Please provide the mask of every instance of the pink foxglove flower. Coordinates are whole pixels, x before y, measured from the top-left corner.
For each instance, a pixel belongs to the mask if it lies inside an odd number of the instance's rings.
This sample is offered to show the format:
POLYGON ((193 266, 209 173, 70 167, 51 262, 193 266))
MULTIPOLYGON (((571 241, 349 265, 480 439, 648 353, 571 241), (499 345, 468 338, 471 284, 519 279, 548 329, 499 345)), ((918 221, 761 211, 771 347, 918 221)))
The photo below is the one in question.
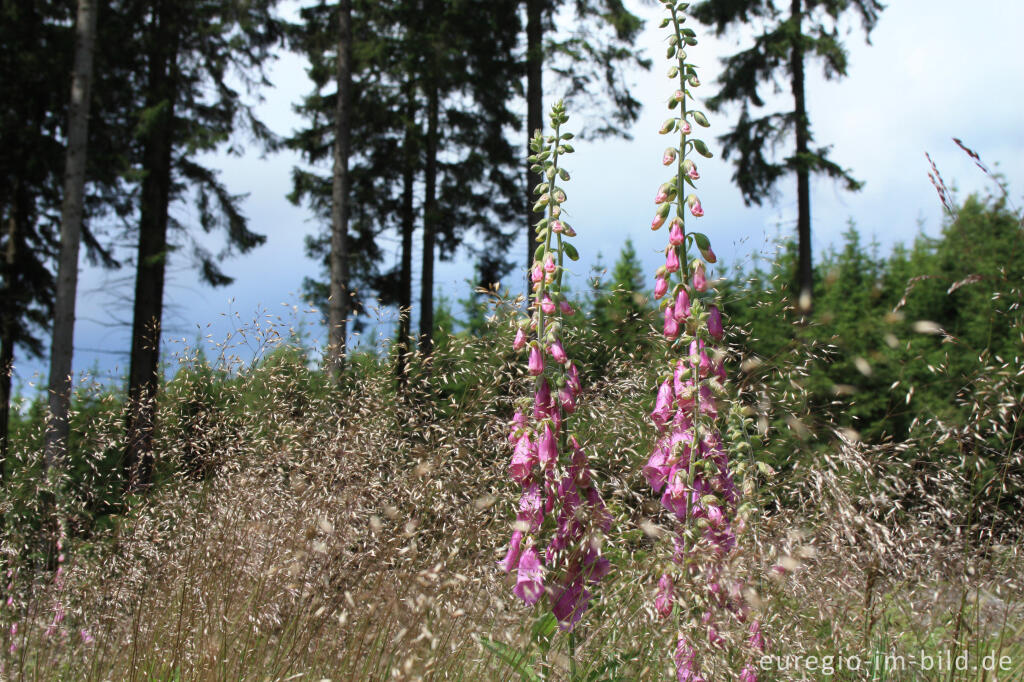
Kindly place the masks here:
POLYGON ((518 566, 521 554, 521 545, 523 536, 523 532, 517 529, 513 532, 506 555, 499 564, 504 572, 509 573, 518 566))
POLYGON ((677 156, 677 152, 675 148, 671 147, 666 149, 663 155, 662 163, 666 166, 670 165, 675 161, 677 156))
POLYGON ((671 417, 673 398, 674 400, 672 384, 667 380, 662 383, 658 391, 655 408, 651 415, 652 419, 656 424, 663 425, 667 423, 671 417))
POLYGON ((540 263, 536 263, 533 268, 531 272, 531 281, 534 283, 538 283, 544 278, 543 269, 540 263))
POLYGON ((669 243, 673 246, 681 246, 685 240, 681 222, 677 218, 672 221, 669 233, 669 243))
POLYGON ((709 334, 716 340, 722 340, 724 336, 724 332, 721 314, 717 306, 712 305, 709 309, 707 324, 709 334))
POLYGON ((530 351, 528 366, 528 372, 534 376, 538 376, 544 372, 544 363, 542 355, 538 346, 533 344, 530 351))
POLYGON ((560 341, 558 339, 548 346, 548 351, 552 357, 557 363, 562 364, 567 363, 568 358, 560 341))
POLYGON ((544 265, 544 269, 546 273, 551 274, 556 271, 556 265, 553 258, 549 255, 545 260, 544 265))
POLYGON ((704 213, 702 206, 698 199, 691 204, 690 209, 691 212, 694 217, 703 217, 704 213))
POLYGON ((543 571, 536 548, 531 547, 522 554, 517 567, 517 582, 513 590, 514 594, 529 605, 535 604, 544 593, 543 571))
POLYGON ((557 233, 562 233, 563 229, 563 224, 560 220, 555 220, 551 222, 551 229, 554 233, 559 234, 557 233))
POLYGON ((703 292, 707 290, 707 283, 705 269, 703 262, 698 261, 694 267, 693 278, 693 285, 695 290, 699 292, 703 292))
POLYGON ((666 306, 664 314, 664 320, 663 333, 665 337, 671 340, 677 338, 679 335, 679 324, 674 315, 672 306, 666 306))
POLYGON ((524 434, 517 442, 512 458, 510 466, 510 477, 521 485, 526 483, 532 475, 533 468, 536 463, 536 451, 528 435, 524 434))
POLYGON ((678 293, 673 310, 673 315, 677 321, 682 322, 690 316, 691 310, 690 300, 685 288, 682 288, 678 293))
POLYGON ((651 221, 651 229, 656 230, 660 228, 665 222, 665 217, 660 214, 656 214, 655 218, 651 221))
POLYGON ((681 121, 679 127, 681 134, 686 135, 691 134, 692 130, 691 125, 686 121, 681 121))
POLYGON ((667 574, 663 574, 659 581, 657 594, 655 598, 655 609, 662 618, 666 618, 672 614, 674 596, 673 591, 673 583, 671 577, 667 574))
POLYGON ((656 278, 654 293, 654 297, 656 300, 662 298, 666 293, 668 288, 668 284, 667 280, 663 277, 656 278))
POLYGON ((526 331, 521 327, 517 329, 517 331, 513 343, 513 349, 518 351, 525 347, 527 340, 526 331))
POLYGON ((559 300, 559 309, 562 314, 569 316, 575 315, 575 311, 571 305, 565 299, 559 300))
POLYGON ((537 450, 538 454, 538 459, 543 469, 548 469, 554 463, 557 458, 557 448, 554 435, 549 424, 544 426, 544 432, 539 441, 537 450))
POLYGON ((667 250, 665 268, 667 272, 672 273, 677 272, 681 266, 676 248, 671 247, 667 250))
POLYGON ((541 302, 541 309, 545 315, 552 315, 555 313, 556 307, 554 303, 549 296, 545 295, 541 302))

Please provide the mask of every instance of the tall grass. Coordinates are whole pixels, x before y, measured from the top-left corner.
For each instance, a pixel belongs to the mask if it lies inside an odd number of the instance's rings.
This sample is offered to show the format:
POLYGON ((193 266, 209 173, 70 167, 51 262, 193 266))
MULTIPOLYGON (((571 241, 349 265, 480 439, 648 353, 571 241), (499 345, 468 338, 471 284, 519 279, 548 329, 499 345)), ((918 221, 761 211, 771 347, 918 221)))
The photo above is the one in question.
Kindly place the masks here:
MULTIPOLYGON (((330 387, 289 335, 266 325, 244 330, 262 359, 251 365, 225 351, 183 350, 174 361, 180 367, 160 397, 156 485, 142 495, 123 500, 118 487, 122 402, 101 386, 82 389, 74 452, 65 481, 42 477, 37 434, 26 426, 18 435, 5 509, 4 558, 13 575, 2 612, 2 677, 33 680, 422 679, 500 680, 520 677, 480 639, 497 641, 533 660, 548 680, 568 677, 568 643, 556 632, 540 647, 532 612, 515 600, 496 563, 503 553, 514 494, 506 473, 509 450, 505 436, 519 364, 509 349, 512 333, 504 307, 498 305, 483 336, 447 338, 429 364, 414 356, 407 393, 398 393, 388 353, 354 355, 341 388, 330 387), (47 524, 37 520, 55 512, 68 523, 69 553, 59 581, 45 555, 47 524), (56 512, 39 502, 47 489, 58 494, 56 512), (67 615, 47 635, 58 608, 67 615)), ((742 370, 737 399, 749 407, 760 428, 745 436, 756 452, 765 437, 787 458, 773 477, 766 467, 740 548, 725 572, 744 579, 775 656, 858 656, 864 667, 832 673, 768 666, 761 679, 1024 680, 1024 615, 1020 521, 1024 468, 1021 430, 1022 358, 981 358, 959 400, 972 417, 960 424, 920 415, 907 442, 868 444, 809 406, 806 369, 837 351, 794 333, 794 344, 774 358, 744 357, 736 344, 729 361, 742 370), (978 663, 989 652, 1012 659, 1010 672, 886 669, 883 657, 946 653, 978 663)), ((591 349, 605 364, 589 369, 578 423, 617 523, 605 551, 615 566, 577 633, 576 661, 579 679, 669 680, 674 635, 649 608, 665 543, 654 543, 664 520, 639 471, 652 443, 643 422, 652 395, 647 351, 610 344, 585 321, 567 330, 574 348, 591 349)), ((702 666, 714 680, 732 679, 723 650, 703 647, 702 666)))

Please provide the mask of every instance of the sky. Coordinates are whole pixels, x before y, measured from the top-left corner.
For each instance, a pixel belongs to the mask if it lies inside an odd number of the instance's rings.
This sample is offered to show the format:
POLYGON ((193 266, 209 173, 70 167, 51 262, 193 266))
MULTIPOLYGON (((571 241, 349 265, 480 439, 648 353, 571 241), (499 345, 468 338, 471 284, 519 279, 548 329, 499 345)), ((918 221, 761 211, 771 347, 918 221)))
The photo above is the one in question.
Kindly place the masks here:
MULTIPOLYGON (((1019 110, 1024 102, 1024 59, 1019 58, 1019 27, 1024 24, 1024 3, 984 0, 968 4, 947 0, 890 0, 867 44, 857 19, 841 25, 849 55, 848 77, 827 82, 815 64, 808 66, 807 101, 815 143, 832 146, 832 158, 865 184, 862 191, 850 194, 828 180, 812 181, 813 248, 817 255, 837 244, 852 221, 867 241, 875 238, 884 254, 897 242, 910 243, 919 232, 935 236, 941 228, 942 209, 929 179, 925 151, 929 152, 945 178, 962 195, 990 190, 992 185, 950 138, 959 137, 1005 177, 1016 201, 1024 184, 1024 128, 1019 110)), ((207 157, 231 192, 248 195, 243 204, 251 229, 268 237, 265 245, 222 264, 235 283, 215 290, 198 282, 185 257, 173 255, 165 293, 165 360, 173 366, 177 357, 196 344, 225 343, 246 362, 262 351, 251 328, 301 329, 315 343, 324 336, 319 314, 301 300, 302 279, 319 274, 320 265, 304 257, 304 237, 321 229, 308 209, 291 205, 286 198, 298 157, 288 151, 265 156, 253 148, 240 156, 213 154, 207 157)), ((578 236, 581 259, 575 266, 571 287, 582 290, 599 253, 610 268, 626 238, 632 238, 652 282, 666 235, 649 231, 657 188, 670 175, 659 161, 668 141, 658 133, 674 85, 666 78, 665 31, 658 29, 662 8, 633 1, 626 4, 648 23, 638 45, 655 64, 650 72, 634 72, 629 79, 645 109, 626 140, 579 141, 565 165, 572 175, 564 208, 578 236)), ((733 167, 716 152, 715 159, 700 161, 698 191, 705 213, 697 228, 709 235, 723 267, 746 261, 756 252, 770 256, 772 239, 796 229, 795 179, 783 179, 776 204, 747 208, 731 179, 733 167)), ((130 266, 111 273, 89 265, 82 257, 73 370, 112 380, 127 372, 133 279, 130 266)), ((303 125, 292 106, 311 90, 303 58, 283 52, 269 71, 272 84, 256 111, 274 131, 285 136, 303 125)), ((719 39, 695 24, 701 44, 687 50, 704 84, 693 92, 698 99, 714 94, 721 58, 749 45, 742 32, 719 39)), ((435 267, 436 289, 452 300, 466 296, 474 265, 465 253, 435 267)), ((22 396, 32 396, 45 381, 46 361, 20 357, 15 360, 15 384, 22 396)), ((718 152, 714 137, 729 130, 738 112, 728 111, 710 117, 709 147, 718 152)), ((784 82, 778 94, 765 88, 766 112, 793 107, 784 82)), ((559 98, 561 86, 550 77, 545 80, 546 106, 559 98)), ((569 131, 586 127, 587 112, 570 113, 569 131)), ((397 240, 388 240, 386 268, 398 260, 397 240)), ((187 206, 178 205, 173 215, 186 222, 193 217, 187 206)), ((506 285, 519 288, 523 273, 514 272, 506 285)), ((299 3, 289 2, 283 12, 293 15, 299 3)), ((512 252, 517 259, 526 249, 521 241, 512 252)), ((381 320, 393 320, 393 311, 382 311, 381 320)), ((415 254, 414 278, 418 278, 419 253, 415 254)), ((210 356, 220 349, 207 345, 210 356)))

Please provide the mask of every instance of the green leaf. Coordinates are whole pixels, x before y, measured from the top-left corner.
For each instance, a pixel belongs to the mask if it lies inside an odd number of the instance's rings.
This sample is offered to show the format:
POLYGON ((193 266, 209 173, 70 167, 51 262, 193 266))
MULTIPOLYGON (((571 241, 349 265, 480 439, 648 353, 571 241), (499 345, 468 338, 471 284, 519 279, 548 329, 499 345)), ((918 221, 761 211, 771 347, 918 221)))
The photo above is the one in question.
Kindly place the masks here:
POLYGON ((573 261, 577 261, 579 258, 578 252, 572 244, 566 241, 562 245, 565 255, 573 261))
POLYGON ((548 612, 536 620, 531 630, 531 638, 537 645, 545 655, 550 648, 552 642, 552 638, 557 628, 557 619, 552 613, 548 612))
POLYGON ((697 111, 693 111, 689 113, 691 113, 695 122, 699 125, 703 127, 709 127, 709 122, 703 112, 697 111))
POLYGON ((532 669, 533 657, 518 651, 501 642, 482 637, 480 640, 482 645, 496 656, 510 668, 519 675, 522 682, 541 682, 542 678, 532 669))
POLYGON ((659 28, 664 28, 668 26, 671 22, 671 20, 667 17, 661 21, 659 28))
POLYGON ((694 149, 702 156, 706 158, 712 158, 712 153, 708 149, 704 142, 698 139, 694 139, 692 142, 694 149))
POLYGON ((575 151, 573 146, 567 143, 562 145, 562 149, 563 149, 565 153, 572 153, 575 151))
POLYGON ((698 247, 701 251, 705 251, 710 248, 710 243, 708 238, 703 233, 695 232, 691 232, 691 234, 694 238, 698 247))

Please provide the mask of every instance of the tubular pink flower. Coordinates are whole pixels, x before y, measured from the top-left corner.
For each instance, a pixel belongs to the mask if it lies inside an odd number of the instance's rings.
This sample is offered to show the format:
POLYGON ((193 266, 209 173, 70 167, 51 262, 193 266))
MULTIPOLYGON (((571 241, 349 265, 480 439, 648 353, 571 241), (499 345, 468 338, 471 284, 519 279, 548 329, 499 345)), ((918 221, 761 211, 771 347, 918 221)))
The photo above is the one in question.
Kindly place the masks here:
POLYGON ((543 269, 539 262, 534 264, 534 266, 531 272, 531 282, 538 283, 544 278, 543 269))
POLYGON ((689 166, 686 171, 687 176, 693 180, 697 180, 701 178, 695 164, 691 162, 689 166))
POLYGON ((704 264, 699 260, 694 267, 693 278, 693 285, 695 290, 699 292, 703 292, 707 290, 707 283, 704 264))
POLYGON ((673 246, 678 246, 682 245, 685 239, 681 224, 677 219, 673 219, 669 234, 669 243, 673 246))
POLYGON ((541 308, 542 312, 546 315, 552 315, 555 313, 556 307, 554 303, 549 296, 545 295, 541 302, 541 308))
POLYGON ((679 270, 680 264, 678 254, 676 249, 674 246, 670 246, 667 250, 665 268, 667 272, 673 273, 679 270))
POLYGON ((571 363, 567 369, 567 380, 570 387, 575 393, 579 393, 582 389, 579 373, 574 363, 571 363))
POLYGON ((532 533, 539 529, 544 517, 543 504, 539 485, 535 482, 531 481, 525 486, 520 500, 519 511, 517 515, 517 520, 524 525, 528 532, 532 533))
POLYGON ((562 314, 569 316, 575 315, 575 311, 571 305, 567 300, 563 299, 559 301, 559 309, 562 314))
POLYGON ((663 297, 667 291, 668 287, 668 281, 663 277, 657 277, 654 290, 654 298, 657 300, 663 297))
POLYGON ((684 287, 678 293, 673 310, 673 315, 678 322, 682 322, 691 315, 690 299, 684 287))
POLYGON ((757 682, 758 679, 756 669, 752 664, 748 663, 742 670, 738 678, 739 682, 757 682))
POLYGON ((551 274, 556 271, 556 265, 552 256, 549 254, 545 260, 544 265, 544 269, 546 273, 551 274))
POLYGON ((514 350, 521 350, 526 344, 527 340, 527 336, 523 328, 518 328, 512 345, 514 350))
POLYGON ((724 330, 720 311, 717 306, 710 306, 707 322, 708 333, 716 340, 722 340, 724 336, 724 330))
POLYGON ((529 547, 522 555, 519 561, 517 571, 517 583, 513 589, 514 594, 529 605, 535 604, 544 593, 543 574, 543 568, 540 563, 539 557, 535 548, 529 547))
POLYGON ((527 424, 526 417, 522 411, 517 410, 513 417, 510 432, 508 438, 509 442, 516 442, 526 427, 527 424))
POLYGON ((677 156, 677 152, 675 148, 671 147, 666 149, 663 155, 662 163, 666 166, 671 165, 675 161, 677 156))
POLYGON ((759 652, 764 653, 766 646, 766 642, 761 630, 761 626, 759 621, 755 620, 750 625, 749 630, 750 636, 748 642, 749 646, 759 652))
POLYGON ((690 207, 690 211, 694 217, 702 217, 704 214, 701 204, 699 200, 696 200, 690 207))
POLYGON ((655 204, 661 204, 667 201, 669 196, 667 191, 663 188, 658 190, 658 192, 655 198, 655 204))
POLYGON ((532 475, 532 470, 536 462, 536 450, 531 441, 529 436, 525 434, 517 441, 510 465, 510 477, 521 485, 526 483, 532 475))
POLYGON ((538 376, 544 372, 544 363, 542 355, 538 346, 534 345, 531 347, 528 364, 528 371, 531 375, 538 376))
POLYGON ((563 224, 560 220, 555 220, 551 222, 551 228, 552 232, 557 233, 562 233, 563 229, 563 224))
POLYGON ((655 217, 651 223, 651 229, 656 230, 660 228, 665 222, 665 217, 657 213, 655 217))
POLYGON ((572 414, 576 408, 575 398, 572 390, 567 386, 560 388, 558 394, 560 403, 563 411, 567 414, 572 414))
POLYGON ((679 322, 675 319, 672 306, 666 306, 664 314, 664 321, 663 332, 665 337, 671 340, 677 338, 679 334, 679 322))
POLYGON ((673 583, 669 574, 663 574, 660 579, 658 585, 658 591, 655 600, 655 609, 662 618, 667 618, 672 614, 674 597, 673 590, 673 583))
POLYGON ((685 120, 680 122, 679 129, 683 135, 687 135, 691 134, 692 130, 691 125, 685 120))
POLYGON ((521 554, 521 545, 523 534, 522 530, 515 530, 512 535, 506 555, 498 564, 504 572, 509 573, 518 566, 521 554))
POLYGON ((652 420, 657 424, 662 426, 668 422, 671 416, 673 397, 673 390, 670 382, 666 379, 660 387, 657 395, 655 407, 651 414, 652 420))
POLYGON ((557 459, 557 447, 555 442, 555 438, 550 425, 545 425, 543 434, 540 439, 537 450, 538 459, 543 469, 549 469, 557 459))
POLYGON ((568 361, 568 358, 560 341, 561 340, 556 340, 548 346, 548 351, 552 357, 557 363, 562 364, 568 361))

